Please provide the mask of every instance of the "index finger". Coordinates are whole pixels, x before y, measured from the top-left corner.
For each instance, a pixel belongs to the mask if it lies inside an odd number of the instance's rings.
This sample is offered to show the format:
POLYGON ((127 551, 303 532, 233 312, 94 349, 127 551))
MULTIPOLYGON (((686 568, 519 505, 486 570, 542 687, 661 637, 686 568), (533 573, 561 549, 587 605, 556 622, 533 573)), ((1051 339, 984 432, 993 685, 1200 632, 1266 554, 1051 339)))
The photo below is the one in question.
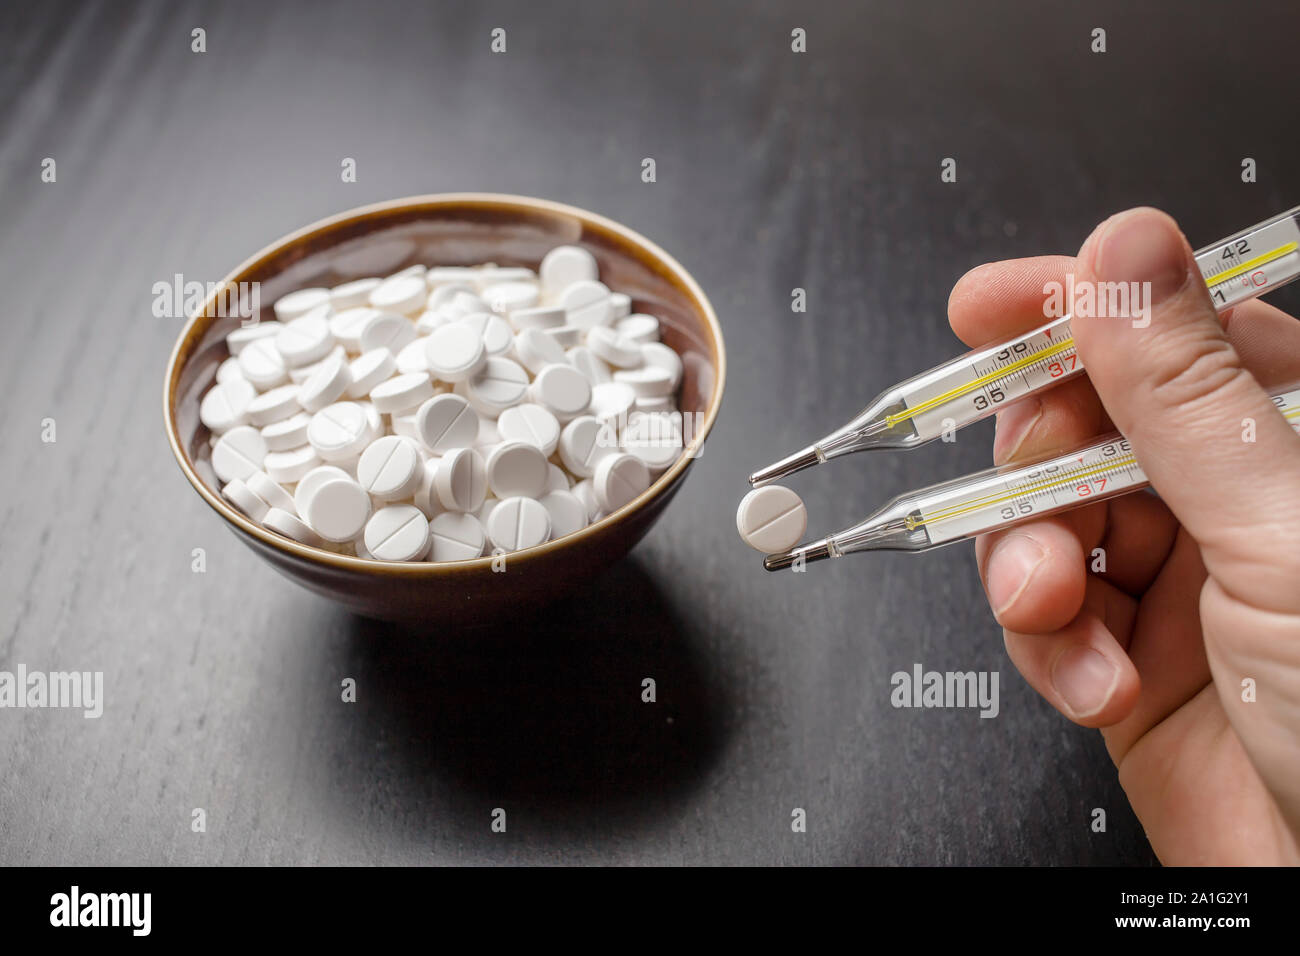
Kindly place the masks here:
POLYGON ((988 263, 972 269, 959 279, 950 294, 948 309, 950 324, 955 334, 968 346, 974 348, 1023 333, 1047 322, 1051 317, 1044 315, 1045 285, 1050 282, 1064 283, 1065 275, 1074 269, 1075 257, 1057 255, 1015 259, 988 263))

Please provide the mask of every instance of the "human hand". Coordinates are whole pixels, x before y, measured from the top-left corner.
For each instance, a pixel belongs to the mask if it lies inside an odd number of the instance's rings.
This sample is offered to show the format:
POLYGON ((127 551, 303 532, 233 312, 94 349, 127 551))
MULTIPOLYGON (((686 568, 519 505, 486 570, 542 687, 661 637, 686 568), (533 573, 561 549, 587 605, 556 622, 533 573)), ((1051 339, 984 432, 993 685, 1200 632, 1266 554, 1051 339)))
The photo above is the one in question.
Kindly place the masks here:
POLYGON ((1143 329, 1124 318, 1076 318, 1071 326, 1087 375, 999 413, 993 456, 999 464, 1077 446, 1114 427, 1123 432, 1160 498, 1140 492, 980 537, 976 550, 981 576, 1012 661, 1030 684, 1063 714, 1083 726, 1100 728, 1122 784, 1157 854, 1165 864, 1296 864, 1300 855, 1300 437, 1270 402, 1268 388, 1300 381, 1300 322, 1266 304, 1251 300, 1218 317, 1185 239, 1169 217, 1155 210, 1135 208, 1099 225, 1075 258, 1054 256, 994 263, 974 269, 958 282, 948 303, 951 327, 972 348, 1042 325, 1045 284, 1075 273, 1075 282, 1151 282, 1151 324, 1143 329), (1090 572, 1093 549, 1105 549, 1105 571, 1090 572), (1243 680, 1254 681, 1257 700, 1243 701, 1243 680), (1244 439, 1245 419, 1255 422, 1255 441, 1244 439))

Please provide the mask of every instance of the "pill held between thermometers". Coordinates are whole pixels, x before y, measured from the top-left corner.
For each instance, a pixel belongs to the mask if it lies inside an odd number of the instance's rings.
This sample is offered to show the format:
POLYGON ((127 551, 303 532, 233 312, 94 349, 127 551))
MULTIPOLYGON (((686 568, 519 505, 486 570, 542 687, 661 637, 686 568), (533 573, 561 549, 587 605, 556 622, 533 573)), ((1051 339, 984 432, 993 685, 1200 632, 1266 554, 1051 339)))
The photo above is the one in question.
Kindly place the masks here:
POLYGON ((737 511, 736 522, 739 534, 748 545, 765 554, 771 554, 789 550, 801 540, 806 530, 807 515, 804 503, 794 491, 778 485, 769 485, 751 491, 742 499, 737 511))

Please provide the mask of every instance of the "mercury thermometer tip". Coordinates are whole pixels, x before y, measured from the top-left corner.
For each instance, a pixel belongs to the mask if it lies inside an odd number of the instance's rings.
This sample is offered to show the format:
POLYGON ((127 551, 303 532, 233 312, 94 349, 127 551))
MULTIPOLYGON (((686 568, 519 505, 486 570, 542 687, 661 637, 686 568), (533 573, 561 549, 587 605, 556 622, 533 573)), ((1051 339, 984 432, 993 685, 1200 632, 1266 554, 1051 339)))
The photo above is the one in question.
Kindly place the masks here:
POLYGON ((757 488, 823 462, 825 459, 816 446, 809 446, 803 450, 778 461, 752 474, 749 479, 751 486, 757 488))
POLYGON ((818 561, 838 556, 829 538, 806 545, 801 545, 783 552, 767 556, 764 560, 765 569, 773 572, 788 569, 797 563, 801 564, 814 561, 818 561))

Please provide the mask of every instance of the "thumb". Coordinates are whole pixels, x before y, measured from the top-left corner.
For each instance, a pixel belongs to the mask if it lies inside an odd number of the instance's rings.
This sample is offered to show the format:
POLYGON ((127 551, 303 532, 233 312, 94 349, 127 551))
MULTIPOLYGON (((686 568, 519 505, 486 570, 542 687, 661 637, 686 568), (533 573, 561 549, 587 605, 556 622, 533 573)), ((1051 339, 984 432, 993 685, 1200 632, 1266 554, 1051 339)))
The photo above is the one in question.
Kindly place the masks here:
MULTIPOLYGON (((1076 263, 1076 289, 1093 291, 1095 304, 1113 300, 1114 283, 1140 283, 1129 295, 1141 294, 1130 317, 1076 315, 1072 327, 1081 360, 1112 421, 1128 438, 1153 487, 1200 546, 1207 571, 1228 594, 1255 608, 1286 613, 1300 612, 1300 519, 1294 505, 1300 498, 1300 439, 1244 365, 1216 314, 1190 248, 1174 221, 1159 210, 1141 208, 1118 214, 1100 225, 1084 244, 1076 263)), ((1295 379, 1300 380, 1300 360, 1297 356, 1295 379)))

